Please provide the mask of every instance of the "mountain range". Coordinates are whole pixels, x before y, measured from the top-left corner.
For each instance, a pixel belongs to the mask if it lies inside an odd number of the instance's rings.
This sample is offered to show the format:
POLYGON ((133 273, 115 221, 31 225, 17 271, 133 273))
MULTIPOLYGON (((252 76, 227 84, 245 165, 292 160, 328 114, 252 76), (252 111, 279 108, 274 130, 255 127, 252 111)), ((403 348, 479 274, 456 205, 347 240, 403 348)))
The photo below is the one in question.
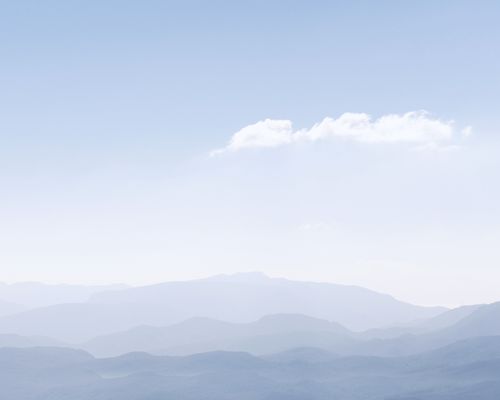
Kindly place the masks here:
POLYGON ((268 277, 259 273, 227 275, 191 281, 165 283, 131 288, 110 286, 104 287, 76 288, 75 294, 71 295, 70 287, 33 287, 35 295, 19 294, 13 297, 11 289, 8 299, 16 299, 22 304, 29 304, 30 308, 23 312, 0 316, 0 333, 11 333, 21 335, 48 336, 60 341, 78 343, 95 337, 133 328, 141 325, 164 326, 199 317, 237 323, 248 323, 272 314, 300 314, 336 322, 354 331, 396 326, 436 316, 447 310, 442 307, 422 307, 399 301, 390 296, 359 287, 326 283, 304 282, 268 277), (33 307, 35 297, 41 306, 33 307), (61 298, 63 303, 51 304, 61 298), (45 296, 38 296, 41 290, 45 296))
POLYGON ((0 300, 0 384, 2 400, 78 400, 97 399, 150 400, 170 398, 180 399, 319 400, 334 398, 348 400, 484 400, 497 399, 500 392, 500 303, 469 305, 452 309, 418 306, 399 301, 390 296, 359 287, 271 278, 259 273, 218 276, 186 282, 170 282, 139 287, 111 286, 87 287, 36 284, 0 285, 0 292, 6 296, 0 300))
POLYGON ((381 330, 374 332, 353 332, 336 323, 302 315, 292 314, 269 315, 251 323, 232 323, 202 318, 192 318, 181 323, 163 327, 141 326, 128 330, 94 338, 80 346, 96 356, 115 356, 126 353, 139 351, 153 354, 184 355, 218 350, 246 352, 257 355, 262 355, 284 351, 293 348, 309 347, 320 348, 339 355, 401 356, 415 354, 469 338, 500 335, 500 303, 493 304, 467 308, 467 312, 451 310, 439 316, 412 326, 412 331, 421 333, 406 332, 400 327, 401 335, 393 336, 395 328, 388 328, 390 335, 381 330))

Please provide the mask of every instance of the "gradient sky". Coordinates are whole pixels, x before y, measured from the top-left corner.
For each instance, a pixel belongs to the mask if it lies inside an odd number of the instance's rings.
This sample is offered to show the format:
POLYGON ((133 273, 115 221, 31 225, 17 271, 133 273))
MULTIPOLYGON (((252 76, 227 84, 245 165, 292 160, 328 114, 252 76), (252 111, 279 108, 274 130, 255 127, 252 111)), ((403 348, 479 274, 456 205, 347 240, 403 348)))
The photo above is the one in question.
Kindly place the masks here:
POLYGON ((500 300, 500 112, 500 4, 496 1, 181 1, 30 1, 0 1, 0 281, 24 281, 101 283, 118 282, 137 284, 258 269, 273 276, 363 285, 415 303, 452 305, 500 300), (307 129, 327 117, 337 118, 345 112, 366 113, 374 117, 427 109, 430 118, 451 124, 455 133, 448 147, 419 146, 409 143, 364 143, 336 138, 276 147, 244 149, 211 157, 211 151, 225 147, 236 131, 267 118, 293 121, 295 129, 307 129))

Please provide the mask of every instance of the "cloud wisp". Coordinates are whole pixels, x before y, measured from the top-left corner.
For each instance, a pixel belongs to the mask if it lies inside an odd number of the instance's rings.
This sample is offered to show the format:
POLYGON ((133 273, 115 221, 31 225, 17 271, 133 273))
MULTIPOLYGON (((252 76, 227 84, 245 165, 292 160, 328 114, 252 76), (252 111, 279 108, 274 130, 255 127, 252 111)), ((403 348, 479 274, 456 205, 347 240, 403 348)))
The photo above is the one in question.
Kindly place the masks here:
MULTIPOLYGON (((441 120, 432 116, 427 111, 413 111, 402 114, 390 114, 374 119, 369 115, 364 113, 345 113, 337 118, 327 117, 309 129, 294 130, 291 120, 280 120, 266 119, 247 126, 233 134, 226 146, 211 152, 212 156, 253 148, 273 148, 300 142, 314 142, 334 138, 363 143, 404 143, 413 144, 422 148, 439 148, 449 146, 455 135, 454 122, 441 120)), ((470 135, 470 126, 466 130, 470 135)))

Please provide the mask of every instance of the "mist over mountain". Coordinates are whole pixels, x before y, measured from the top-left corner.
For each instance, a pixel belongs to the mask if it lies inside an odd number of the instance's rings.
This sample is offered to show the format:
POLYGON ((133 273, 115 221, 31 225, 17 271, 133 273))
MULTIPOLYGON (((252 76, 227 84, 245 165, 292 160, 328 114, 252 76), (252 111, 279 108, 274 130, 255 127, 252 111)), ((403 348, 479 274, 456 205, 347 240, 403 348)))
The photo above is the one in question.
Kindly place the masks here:
MULTIPOLYGON (((451 309, 421 307, 398 301, 389 296, 358 287, 270 278, 261 273, 216 276, 194 281, 164 283, 132 288, 110 287, 86 297, 80 287, 73 295, 66 291, 63 298, 78 298, 81 302, 56 304, 15 311, 0 318, 0 386, 5 400, 76 400, 120 398, 126 400, 175 399, 322 400, 334 398, 346 400, 466 400, 493 400, 500 383, 500 303, 467 306, 451 309), (370 328, 364 331, 354 330, 353 326, 370 328), (352 324, 346 327, 333 317, 352 324), (296 311, 272 313, 277 310, 296 311)), ((34 296, 26 288, 22 298, 37 298, 39 286, 33 285, 34 296)))
POLYGON ((352 337, 353 333, 338 324, 323 320, 296 314, 268 315, 252 323, 232 323, 202 318, 194 318, 175 325, 164 327, 138 327, 127 331, 99 337, 93 339, 81 346, 86 350, 97 356, 111 356, 138 351, 156 354, 183 355, 220 350, 229 351, 240 351, 256 354, 275 353, 298 347, 313 347, 337 350, 343 347, 352 348, 356 342, 352 337))
POLYGON ((38 336, 23 336, 12 334, 0 334, 0 348, 11 347, 17 348, 34 347, 60 347, 67 346, 63 343, 50 338, 38 336))
POLYGON ((370 329, 360 333, 361 337, 369 339, 371 338, 386 339, 394 338, 405 335, 415 335, 428 333, 448 327, 458 322, 462 319, 468 316, 484 305, 468 305, 459 307, 446 311, 431 318, 420 320, 416 320, 400 326, 378 329, 370 329))
POLYGON ((500 400, 500 0, 338 1, 313 0, 193 1, 159 0, 16 0, 0 2, 0 400, 500 400))
POLYGON ((443 313, 442 318, 436 317, 413 324, 411 330, 405 327, 371 331, 358 333, 349 330, 336 323, 301 315, 287 314, 270 315, 251 323, 232 323, 204 318, 196 318, 166 327, 141 326, 133 329, 108 335, 97 337, 81 345, 86 350, 98 356, 114 356, 130 352, 141 351, 155 354, 184 355, 218 350, 247 352, 257 355, 276 353, 294 348, 319 348, 331 353, 342 355, 403 356, 427 351, 469 338, 500 335, 498 304, 460 308, 443 313))
POLYGON ((183 319, 194 317, 203 317, 232 322, 250 322, 271 314, 300 314, 336 322, 352 330, 362 330, 401 324, 415 320, 435 316, 446 310, 441 307, 421 307, 399 301, 390 296, 359 287, 327 283, 303 282, 279 278, 270 278, 261 273, 243 273, 241 274, 216 276, 207 279, 179 282, 168 282, 154 285, 97 293, 91 297, 90 302, 105 304, 120 304, 129 303, 149 305, 160 304, 167 306, 176 305, 176 318, 183 319))
MULTIPOLYGON (((77 303, 87 301, 91 295, 102 291, 125 288, 128 286, 120 284, 93 286, 62 284, 49 284, 34 282, 23 282, 8 284, 0 282, 0 299, 3 301, 14 303, 25 309, 29 308, 44 307, 57 304, 66 303, 77 303)), ((2 304, 0 300, 0 313, 2 304)))
MULTIPOLYGON (((202 317, 229 322, 252 322, 268 315, 281 314, 299 314, 338 323, 349 329, 360 330, 402 324, 415 320, 436 316, 447 309, 440 307, 421 307, 399 301, 390 296, 359 287, 325 283, 303 282, 268 277, 258 272, 228 276, 217 276, 206 279, 180 282, 171 282, 139 287, 99 291, 90 296, 88 302, 85 296, 97 288, 87 289, 76 287, 76 293, 70 297, 72 287, 64 288, 65 298, 83 296, 80 303, 66 303, 37 308, 0 318, 0 333, 47 336, 65 342, 79 343, 95 337, 133 328, 140 325, 166 326, 192 318, 202 317)), ((33 298, 25 288, 24 298, 33 298)), ((35 287, 35 296, 40 288, 35 287)))
POLYGON ((458 339, 465 337, 500 335, 500 302, 495 303, 482 306, 450 327, 446 328, 445 333, 458 339))
POLYGON ((159 305, 117 304, 75 303, 69 303, 34 309, 0 318, 0 333, 12 333, 25 336, 35 335, 50 337, 60 341, 71 343, 78 343, 99 335, 103 335, 118 331, 125 330, 138 325, 168 325, 175 321, 167 307, 159 305))
POLYGON ((400 356, 420 353, 448 345, 461 340, 478 337, 496 336, 500 335, 500 302, 487 305, 483 305, 472 308, 473 312, 465 314, 462 319, 450 325, 434 331, 420 334, 405 334, 387 339, 378 339, 370 340, 360 344, 357 349, 358 354, 367 354, 387 356, 400 356))

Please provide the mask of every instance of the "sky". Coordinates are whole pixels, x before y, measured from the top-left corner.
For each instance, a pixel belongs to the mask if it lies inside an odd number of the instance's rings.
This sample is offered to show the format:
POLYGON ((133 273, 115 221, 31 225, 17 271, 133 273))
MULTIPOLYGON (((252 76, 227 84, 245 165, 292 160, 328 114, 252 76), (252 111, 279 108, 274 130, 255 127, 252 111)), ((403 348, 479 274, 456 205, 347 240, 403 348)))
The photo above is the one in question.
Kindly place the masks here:
POLYGON ((31 281, 85 283, 123 282, 135 285, 254 270, 287 278, 361 285, 418 304, 460 305, 500 300, 500 112, 500 4, 495 1, 251 1, 35 1, 0 1, 0 282, 31 281))

